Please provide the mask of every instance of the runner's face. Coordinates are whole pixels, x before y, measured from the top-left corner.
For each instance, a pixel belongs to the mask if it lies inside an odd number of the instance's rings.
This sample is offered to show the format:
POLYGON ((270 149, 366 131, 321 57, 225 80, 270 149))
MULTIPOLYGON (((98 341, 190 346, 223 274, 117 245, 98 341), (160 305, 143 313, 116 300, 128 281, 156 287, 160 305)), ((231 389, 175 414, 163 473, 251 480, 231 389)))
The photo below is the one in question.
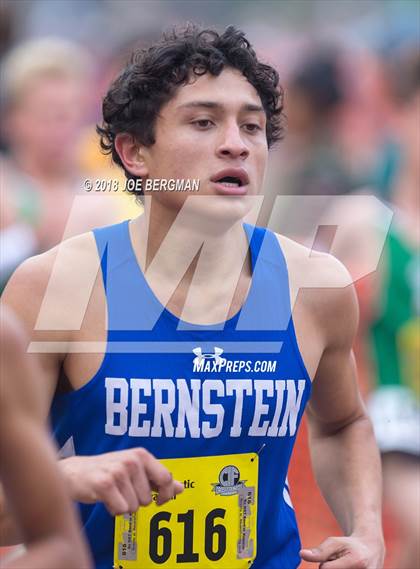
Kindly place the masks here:
POLYGON ((239 71, 226 68, 217 78, 207 73, 189 84, 178 89, 173 97, 161 110, 155 126, 155 144, 148 148, 143 148, 149 178, 172 179, 200 179, 199 192, 154 191, 149 193, 166 207, 176 210, 180 209, 188 196, 215 196, 210 200, 195 200, 194 208, 205 209, 205 213, 240 218, 247 213, 255 201, 246 197, 259 195, 262 187, 268 152, 266 133, 266 116, 258 93, 239 71), (217 183, 217 180, 226 176, 236 177, 235 173, 241 178, 240 185, 217 183), (225 169, 235 169, 226 174, 225 169))

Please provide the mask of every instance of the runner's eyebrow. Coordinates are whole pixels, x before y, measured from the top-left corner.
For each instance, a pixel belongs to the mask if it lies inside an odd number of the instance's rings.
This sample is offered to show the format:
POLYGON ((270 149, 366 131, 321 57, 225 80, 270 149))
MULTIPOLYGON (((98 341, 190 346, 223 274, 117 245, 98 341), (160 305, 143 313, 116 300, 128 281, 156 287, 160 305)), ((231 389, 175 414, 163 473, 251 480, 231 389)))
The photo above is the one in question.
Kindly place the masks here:
MULTIPOLYGON (((224 108, 224 105, 213 101, 192 101, 181 105, 177 108, 201 108, 221 110, 224 108)), ((263 107, 259 105, 249 103, 245 103, 247 104, 242 105, 240 111, 258 112, 265 112, 263 107)))

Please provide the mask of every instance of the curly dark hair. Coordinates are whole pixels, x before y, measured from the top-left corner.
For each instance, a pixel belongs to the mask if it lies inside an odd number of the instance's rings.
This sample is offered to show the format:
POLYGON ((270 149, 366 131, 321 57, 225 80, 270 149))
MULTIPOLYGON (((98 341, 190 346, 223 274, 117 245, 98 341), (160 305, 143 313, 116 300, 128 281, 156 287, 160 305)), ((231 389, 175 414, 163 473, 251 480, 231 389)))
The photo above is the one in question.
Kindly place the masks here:
MULTIPOLYGON (((211 29, 203 29, 193 23, 181 28, 175 27, 163 34, 161 39, 147 48, 139 49, 134 52, 129 63, 112 84, 103 101, 103 126, 97 126, 101 147, 104 153, 111 154, 113 161, 124 169, 127 179, 137 179, 126 170, 115 148, 116 135, 120 133, 129 133, 144 146, 151 146, 155 143, 154 126, 160 109, 171 98, 178 87, 187 84, 193 75, 200 76, 208 72, 215 76, 219 75, 226 66, 239 70, 257 90, 267 117, 266 137, 269 148, 284 137, 283 104, 284 98, 277 71, 271 66, 259 61, 254 50, 242 31, 230 26, 221 34, 211 29)), ((143 191, 133 190, 132 194, 141 195, 143 191)))

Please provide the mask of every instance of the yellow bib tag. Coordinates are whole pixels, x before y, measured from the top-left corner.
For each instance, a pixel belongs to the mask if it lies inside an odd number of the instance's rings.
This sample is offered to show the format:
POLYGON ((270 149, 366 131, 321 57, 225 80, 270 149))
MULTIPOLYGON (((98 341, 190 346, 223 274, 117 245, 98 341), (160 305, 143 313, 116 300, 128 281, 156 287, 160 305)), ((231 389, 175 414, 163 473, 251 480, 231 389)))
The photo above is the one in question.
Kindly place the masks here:
POLYGON ((169 502, 159 507, 154 500, 150 506, 140 508, 135 514, 119 516, 115 520, 114 565, 117 569, 147 569, 159 567, 165 568, 206 569, 210 568, 241 569, 250 567, 256 556, 257 548, 256 540, 258 473, 258 455, 249 453, 231 455, 161 460, 176 479, 184 482, 185 491, 169 502))

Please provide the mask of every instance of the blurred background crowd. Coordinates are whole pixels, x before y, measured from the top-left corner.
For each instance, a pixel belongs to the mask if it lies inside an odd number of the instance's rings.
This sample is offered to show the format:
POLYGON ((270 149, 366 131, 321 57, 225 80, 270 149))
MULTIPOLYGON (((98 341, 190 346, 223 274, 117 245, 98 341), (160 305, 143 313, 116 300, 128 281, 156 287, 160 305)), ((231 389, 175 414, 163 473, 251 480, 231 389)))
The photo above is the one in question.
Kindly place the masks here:
MULTIPOLYGON (((361 266, 371 266, 365 256, 374 249, 376 270, 356 280, 361 310, 360 333, 355 347, 362 391, 370 411, 383 455, 385 504, 384 515, 388 569, 415 569, 420 567, 419 543, 420 527, 419 313, 420 309, 419 227, 420 175, 420 3, 415 0, 309 0, 239 1, 41 0, 2 0, 0 7, 1 102, 0 161, 1 168, 0 251, 1 287, 22 259, 58 244, 65 237, 140 214, 140 208, 128 194, 95 196, 94 201, 87 196, 82 182, 87 178, 123 179, 121 173, 100 153, 94 125, 101 120, 101 100, 111 80, 127 60, 133 48, 146 44, 171 25, 191 21, 220 28, 232 24, 244 30, 262 59, 276 66, 286 93, 287 137, 272 153, 260 222, 280 232, 291 213, 286 207, 271 214, 276 196, 321 196, 295 214, 287 233, 294 238, 329 251, 338 221, 325 226, 314 245, 311 231, 328 212, 347 226, 334 250, 353 275, 362 275, 361 266), (391 226, 372 201, 339 201, 336 196, 375 195, 394 212, 391 226)), ((300 434, 289 478, 304 545, 313 546, 338 530, 315 485, 310 471, 305 427, 300 434)))

